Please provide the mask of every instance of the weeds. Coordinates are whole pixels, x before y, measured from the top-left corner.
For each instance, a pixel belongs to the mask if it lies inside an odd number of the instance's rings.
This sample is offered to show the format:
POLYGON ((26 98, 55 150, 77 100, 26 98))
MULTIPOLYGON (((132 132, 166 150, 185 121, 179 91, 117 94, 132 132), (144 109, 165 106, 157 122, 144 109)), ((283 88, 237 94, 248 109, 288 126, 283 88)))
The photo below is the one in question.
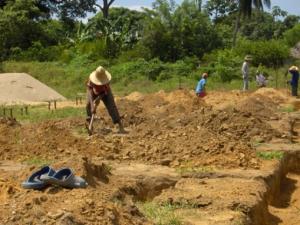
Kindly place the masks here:
POLYGON ((67 107, 54 110, 48 110, 47 107, 43 106, 37 106, 29 107, 28 112, 28 114, 23 113, 22 115, 21 110, 22 109, 18 106, 12 106, 13 112, 13 117, 15 117, 18 121, 35 123, 33 122, 40 122, 46 120, 61 119, 71 117, 82 117, 86 114, 83 108, 79 108, 67 107))
POLYGON ((25 164, 29 165, 42 166, 49 165, 53 162, 52 161, 44 159, 43 159, 36 157, 32 157, 34 158, 29 158, 23 161, 25 164))
POLYGON ((267 151, 269 152, 265 151, 267 152, 257 152, 256 154, 258 158, 265 160, 274 160, 274 159, 278 160, 282 159, 282 158, 284 154, 283 152, 279 151, 269 151, 271 152, 267 151))
POLYGON ((177 209, 176 206, 169 204, 160 205, 156 203, 152 202, 145 202, 147 203, 142 203, 138 204, 138 207, 141 211, 149 220, 153 221, 155 225, 181 225, 183 224, 180 219, 175 213, 174 211, 177 209))
MULTIPOLYGON (((96 61, 90 61, 85 55, 72 59, 67 65, 62 62, 20 62, 8 61, 3 63, 3 71, 8 72, 23 72, 28 73, 39 80, 68 98, 75 98, 76 94, 85 92, 85 82, 92 71, 99 65, 104 65, 113 74, 112 85, 114 93, 120 95, 126 95, 135 91, 146 93, 152 93, 160 90, 171 91, 180 88, 194 89, 199 79, 202 71, 194 68, 185 63, 179 62, 172 64, 164 63, 160 62, 161 66, 166 69, 160 75, 156 74, 157 65, 153 64, 153 68, 142 63, 143 67, 138 69, 141 63, 140 61, 133 63, 117 63, 113 64, 102 60, 96 61), (149 77, 148 73, 156 75, 161 79, 151 80, 149 77), (182 71, 188 71, 183 77, 182 71), (167 76, 162 79, 162 75, 167 76)), ((208 71, 210 68, 203 67, 206 71, 210 72, 210 76, 207 87, 208 91, 213 90, 223 91, 234 90, 238 90, 242 88, 242 80, 237 78, 242 75, 236 74, 233 80, 226 82, 222 82, 214 72, 216 70, 208 71)), ((284 87, 283 77, 279 81, 270 80, 269 87, 284 87)), ((257 86, 253 78, 250 82, 250 90, 255 90, 257 86)), ((271 69, 267 69, 269 74, 273 74, 275 71, 271 69)), ((292 110, 290 108, 282 110, 292 110)))
POLYGON ((176 168, 176 171, 181 174, 190 173, 207 173, 212 172, 215 170, 211 167, 207 167, 203 166, 204 167, 195 167, 186 166, 182 167, 176 168))
POLYGON ((295 112, 295 107, 292 105, 288 105, 283 107, 279 110, 282 112, 287 112, 288 113, 295 112))

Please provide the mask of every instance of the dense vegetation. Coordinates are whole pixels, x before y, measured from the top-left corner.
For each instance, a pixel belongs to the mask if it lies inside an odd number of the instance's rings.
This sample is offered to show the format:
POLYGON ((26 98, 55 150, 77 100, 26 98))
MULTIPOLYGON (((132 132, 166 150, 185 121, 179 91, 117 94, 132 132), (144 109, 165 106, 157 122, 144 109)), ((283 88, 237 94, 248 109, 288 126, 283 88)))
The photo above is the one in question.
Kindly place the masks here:
POLYGON ((257 67, 275 80, 280 75, 277 69, 291 63, 290 48, 296 45, 300 38, 300 17, 288 14, 277 6, 273 6, 269 11, 263 11, 263 6, 268 7, 271 1, 223 0, 208 0, 204 6, 201 1, 191 0, 184 0, 179 6, 172 0, 156 0, 153 4, 153 8, 140 11, 111 7, 113 3, 117 4, 118 0, 103 0, 100 6, 95 0, 81 1, 29 0, 0 0, 0 59, 3 63, 0 70, 11 72, 27 72, 57 89, 70 98, 85 88, 83 84, 90 72, 100 64, 106 67, 112 72, 115 85, 119 91, 126 93, 135 89, 149 91, 149 87, 154 86, 158 88, 172 88, 178 86, 180 81, 191 87, 201 72, 207 71, 211 74, 212 86, 219 87, 226 87, 240 79, 240 69, 244 56, 250 53, 253 57, 253 67, 257 67), (82 22, 80 18, 85 18, 88 12, 98 12, 86 22, 82 22))

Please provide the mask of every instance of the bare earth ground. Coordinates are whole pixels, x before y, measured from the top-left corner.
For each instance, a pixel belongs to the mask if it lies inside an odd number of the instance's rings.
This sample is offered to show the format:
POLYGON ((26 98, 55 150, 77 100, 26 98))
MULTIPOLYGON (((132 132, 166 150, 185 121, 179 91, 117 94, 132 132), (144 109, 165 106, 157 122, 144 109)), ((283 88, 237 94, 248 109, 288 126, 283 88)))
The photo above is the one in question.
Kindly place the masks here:
POLYGON ((124 98, 117 98, 117 104, 129 135, 118 135, 102 106, 98 115, 101 119, 96 121, 96 134, 90 137, 83 133, 84 121, 81 117, 30 124, 21 124, 16 121, 1 118, 0 124, 0 221, 4 224, 154 224, 140 211, 139 204, 150 201, 158 205, 168 204, 174 206, 176 214, 186 224, 256 224, 299 224, 300 216, 296 215, 299 205, 299 176, 293 173, 289 174, 282 188, 279 203, 269 206, 270 215, 265 215, 256 204, 264 201, 263 197, 267 191, 264 179, 268 180, 277 164, 276 161, 266 162, 257 156, 256 151, 257 146, 265 150, 282 146, 298 150, 296 136, 291 134, 289 125, 293 115, 297 116, 297 112, 289 113, 281 109, 292 103, 297 109, 297 101, 288 97, 286 92, 272 89, 261 89, 253 93, 229 92, 213 92, 202 102, 194 97, 193 93, 186 90, 180 90, 169 93, 160 92, 146 95, 134 93, 124 98), (66 166, 71 167, 89 182, 89 187, 85 189, 70 190, 57 187, 50 187, 42 191, 25 190, 20 187, 20 183, 39 167, 23 162, 31 159, 42 159, 56 169, 66 166), (248 217, 253 217, 252 209, 262 218, 269 218, 267 223, 260 219, 249 221, 248 217), (289 144, 294 137, 295 144, 289 144))

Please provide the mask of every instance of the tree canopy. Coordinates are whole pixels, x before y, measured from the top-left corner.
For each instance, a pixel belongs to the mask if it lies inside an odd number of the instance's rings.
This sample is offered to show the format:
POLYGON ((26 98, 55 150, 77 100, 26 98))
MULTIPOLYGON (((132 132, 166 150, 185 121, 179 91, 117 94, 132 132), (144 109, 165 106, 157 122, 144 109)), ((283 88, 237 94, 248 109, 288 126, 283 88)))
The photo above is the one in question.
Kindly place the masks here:
POLYGON ((51 59, 60 57, 65 58, 68 52, 72 51, 76 54, 89 54, 93 57, 100 57, 113 59, 127 55, 149 59, 156 58, 163 61, 171 62, 191 57, 201 58, 206 54, 231 47, 233 42, 242 42, 246 40, 259 41, 275 40, 291 44, 295 44, 299 38, 297 36, 299 20, 299 16, 289 14, 278 7, 274 5, 271 12, 263 11, 264 6, 270 7, 270 0, 223 0, 208 0, 204 6, 202 1, 190 0, 185 0, 179 5, 173 0, 155 0, 152 9, 146 9, 138 11, 120 7, 112 7, 118 0, 104 0, 100 1, 92 0, 61 1, 55 0, 0 0, 0 50, 2 59, 31 57, 36 52, 48 51, 51 59), (86 16, 88 12, 97 12, 89 18, 86 22, 80 21, 80 18, 86 16), (235 40, 232 39, 232 33, 236 33, 235 40))

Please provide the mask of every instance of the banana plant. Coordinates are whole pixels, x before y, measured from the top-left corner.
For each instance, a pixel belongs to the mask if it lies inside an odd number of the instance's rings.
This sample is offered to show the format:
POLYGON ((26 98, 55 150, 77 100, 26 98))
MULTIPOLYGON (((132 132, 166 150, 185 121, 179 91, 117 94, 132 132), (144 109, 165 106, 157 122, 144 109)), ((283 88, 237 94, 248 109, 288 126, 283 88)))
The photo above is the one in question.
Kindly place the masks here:
POLYGON ((87 24, 86 27, 84 24, 80 23, 75 36, 73 37, 67 37, 70 43, 77 44, 82 43, 86 41, 91 40, 95 38, 95 34, 93 32, 92 26, 91 24, 87 24))

